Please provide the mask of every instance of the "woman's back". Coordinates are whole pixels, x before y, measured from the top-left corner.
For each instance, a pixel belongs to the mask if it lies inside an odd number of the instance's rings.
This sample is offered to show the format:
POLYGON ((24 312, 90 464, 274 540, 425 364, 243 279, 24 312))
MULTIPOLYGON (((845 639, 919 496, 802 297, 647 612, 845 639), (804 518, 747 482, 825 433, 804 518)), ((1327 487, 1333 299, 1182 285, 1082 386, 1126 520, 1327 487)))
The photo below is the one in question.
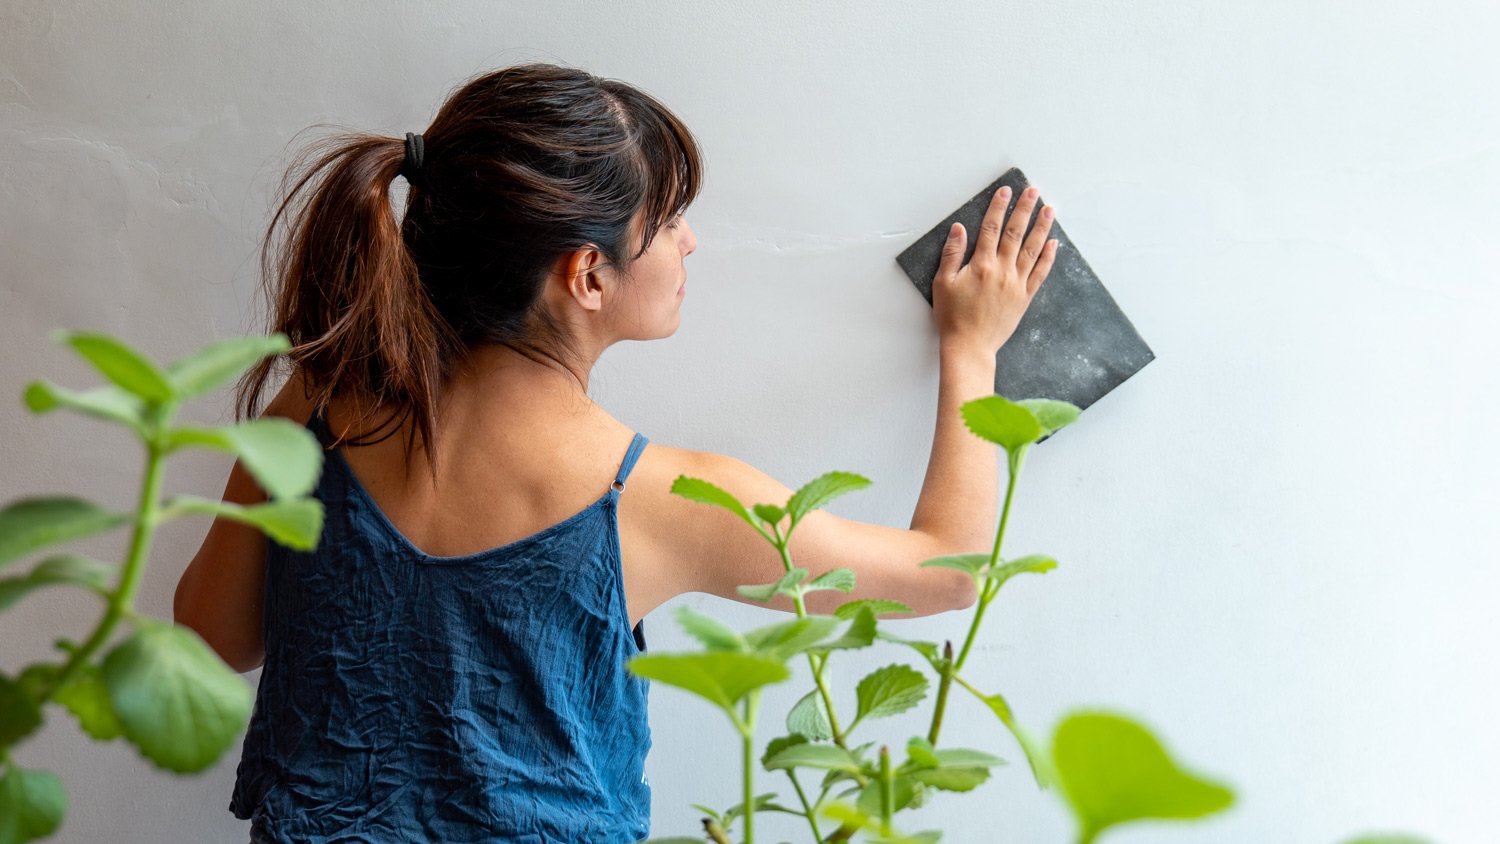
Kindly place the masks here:
MULTIPOLYGON (((466 441, 463 414, 456 412, 450 449, 476 444, 472 454, 451 453, 438 495, 403 495, 394 485, 405 473, 381 445, 328 451, 317 492, 328 513, 319 547, 307 554, 269 545, 266 568, 265 664, 230 809, 251 820, 255 839, 275 842, 380 841, 420 834, 427 840, 635 842, 648 835, 650 798, 643 762, 650 744, 645 681, 627 674, 623 663, 645 646, 638 625, 632 632, 620 569, 617 506, 647 439, 634 433, 606 465, 578 473, 572 466, 608 444, 574 435, 571 450, 553 450, 562 425, 531 432, 529 451, 522 431, 481 421, 466 441), (496 534, 495 525, 521 524, 506 506, 547 483, 537 457, 554 456, 552 490, 519 509, 543 513, 581 478, 600 477, 590 501, 538 528, 513 536, 496 534), (452 547, 422 547, 409 526, 419 525, 452 547), (467 517, 459 530, 422 514, 467 517), (497 452, 519 447, 509 461, 497 462, 497 452)), ((328 449, 342 423, 332 404, 327 414, 312 413, 306 425, 328 449)))

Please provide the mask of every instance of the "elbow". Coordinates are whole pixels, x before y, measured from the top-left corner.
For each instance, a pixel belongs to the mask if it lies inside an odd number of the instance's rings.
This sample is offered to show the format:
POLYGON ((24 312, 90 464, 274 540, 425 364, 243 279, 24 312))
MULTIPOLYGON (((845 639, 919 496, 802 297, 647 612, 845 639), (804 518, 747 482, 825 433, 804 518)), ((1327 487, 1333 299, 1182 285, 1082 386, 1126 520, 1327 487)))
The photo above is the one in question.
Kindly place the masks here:
POLYGON ((923 595, 920 605, 909 600, 905 602, 913 605, 913 617, 933 616, 948 612, 964 610, 974 606, 978 599, 978 591, 975 581, 968 573, 951 569, 932 568, 923 570, 923 581, 920 588, 909 593, 923 595))
POLYGON ((975 579, 965 572, 948 570, 944 573, 951 576, 950 604, 946 609, 955 611, 971 608, 978 602, 978 589, 975 579))

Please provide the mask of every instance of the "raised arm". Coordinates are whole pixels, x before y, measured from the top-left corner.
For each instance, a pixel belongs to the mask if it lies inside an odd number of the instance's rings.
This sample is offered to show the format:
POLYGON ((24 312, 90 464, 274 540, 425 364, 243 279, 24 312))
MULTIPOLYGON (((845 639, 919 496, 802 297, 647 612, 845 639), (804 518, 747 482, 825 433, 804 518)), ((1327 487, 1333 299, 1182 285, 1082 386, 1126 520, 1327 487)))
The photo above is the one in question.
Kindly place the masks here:
MULTIPOLYGON (((998 508, 998 448, 967 430, 959 411, 964 402, 994 394, 995 358, 1051 270, 1057 242, 1047 240, 1053 214, 1044 207, 1028 236, 1029 222, 1039 200, 1034 186, 1018 197, 1014 214, 1008 214, 1010 188, 1001 188, 991 197, 970 262, 964 264, 967 234, 957 222, 951 228, 933 284, 934 317, 940 334, 940 378, 934 441, 924 484, 908 530, 847 520, 820 509, 807 515, 793 533, 789 547, 794 562, 816 575, 844 566, 857 573, 854 593, 816 592, 806 598, 809 611, 827 613, 843 601, 861 597, 902 600, 921 616, 972 605, 977 597, 972 580, 964 572, 917 566, 924 559, 950 554, 991 552, 998 508)), ((771 582, 785 570, 773 546, 731 512, 669 494, 667 475, 674 468, 722 487, 745 504, 785 504, 793 490, 753 467, 724 455, 666 449, 658 457, 668 472, 659 477, 642 508, 651 510, 647 559, 638 561, 658 588, 642 604, 647 609, 682 591, 702 591, 741 601, 736 585, 771 582)), ((771 605, 791 611, 791 599, 779 595, 771 605)))

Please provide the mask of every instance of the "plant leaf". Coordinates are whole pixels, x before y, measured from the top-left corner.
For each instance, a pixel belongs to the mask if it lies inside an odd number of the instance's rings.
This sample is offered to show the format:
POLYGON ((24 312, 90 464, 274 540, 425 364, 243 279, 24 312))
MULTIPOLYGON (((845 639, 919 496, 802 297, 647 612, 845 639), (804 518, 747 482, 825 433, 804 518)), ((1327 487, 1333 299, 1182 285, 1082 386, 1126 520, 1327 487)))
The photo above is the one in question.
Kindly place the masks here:
POLYGON ((1045 750, 1015 719, 1010 706, 1001 694, 984 694, 960 677, 954 677, 958 682, 992 711, 1015 739, 1026 757, 1034 779, 1039 788, 1049 788, 1056 775, 1051 770, 1051 762, 1045 750))
MULTIPOLYGON (((764 793, 754 797, 752 802, 754 811, 758 812, 765 811, 774 811, 802 815, 800 811, 791 809, 773 802, 777 795, 773 793, 764 793)), ((744 803, 740 802, 724 811, 722 821, 723 825, 727 828, 732 824, 734 820, 745 813, 744 803)))
POLYGON ((1059 400, 1042 398, 1028 398, 1016 402, 1031 411, 1038 421, 1044 436, 1049 436, 1077 419, 1081 412, 1079 407, 1068 402, 1059 400))
POLYGON ((824 653, 836 649, 854 649, 866 647, 873 644, 877 631, 877 624, 873 610, 868 606, 863 606, 840 637, 806 649, 813 653, 824 653))
POLYGON ((38 728, 42 722, 42 716, 40 708, 36 701, 20 683, 0 673, 0 751, 14 744, 38 728))
POLYGON ((756 516, 771 526, 777 525, 786 516, 786 511, 779 506, 768 504, 756 504, 752 508, 756 516))
POLYGON ((783 661, 821 641, 843 622, 831 616, 810 615, 783 622, 778 622, 748 631, 744 635, 752 651, 767 657, 783 661))
POLYGON ((841 771, 849 773, 858 773, 862 770, 857 762, 847 750, 834 744, 820 743, 805 743, 786 747, 765 761, 765 767, 770 770, 798 767, 806 767, 841 771))
POLYGON ((168 501, 164 507, 175 511, 203 514, 230 519, 257 527, 278 543, 297 550, 308 551, 316 548, 323 528, 324 508, 322 502, 315 498, 290 499, 245 506, 231 502, 179 494, 168 501))
POLYGON ((0 566, 48 545, 76 539, 106 531, 133 520, 132 515, 109 512, 81 498, 66 496, 24 498, 0 510, 0 566))
POLYGON ((101 332, 60 330, 52 333, 52 340, 70 346, 113 383, 148 402, 165 402, 174 398, 174 389, 166 374, 142 352, 112 336, 101 332))
POLYGON ((942 661, 942 657, 937 643, 915 640, 910 640, 889 633, 884 630, 877 630, 876 637, 880 639, 904 645, 911 648, 923 656, 936 671, 940 669, 942 661))
POLYGON ((839 471, 831 471, 816 478, 804 485, 791 496, 786 509, 792 516, 793 527, 809 512, 823 506, 829 501, 842 494, 867 487, 871 484, 870 480, 858 474, 839 471))
POLYGON ((133 394, 114 385, 106 385, 79 392, 62 387, 44 379, 30 382, 23 393, 24 402, 33 413, 42 414, 61 406, 94 417, 122 424, 144 435, 146 425, 145 404, 133 394))
POLYGON ((839 568, 825 572, 807 584, 803 593, 821 590, 837 590, 847 594, 855 588, 855 574, 853 570, 846 568, 839 568))
POLYGON ((769 602, 777 593, 795 594, 794 587, 807 577, 809 570, 801 567, 794 567, 775 582, 765 584, 749 585, 742 585, 735 587, 739 593, 754 600, 769 602))
POLYGON ((1089 840, 1111 826, 1139 819, 1197 818, 1221 811, 1232 803, 1233 793, 1227 788, 1179 768, 1150 731, 1133 721, 1108 712, 1083 712, 1068 716, 1055 731, 1052 744, 1053 763, 1066 796, 1082 826, 1082 839, 1089 840))
POLYGON ((883 599, 861 599, 843 603, 835 610, 834 615, 840 619, 851 619, 864 607, 868 607, 877 615, 896 613, 910 613, 914 611, 910 606, 898 601, 883 599))
POLYGON ((124 736, 147 758, 165 769, 182 773, 200 771, 214 763, 244 729, 252 709, 254 696, 249 687, 189 628, 140 617, 134 632, 105 656, 101 673, 124 736))
POLYGON ((934 752, 934 746, 923 736, 914 736, 909 739, 907 747, 908 761, 901 767, 911 769, 937 767, 941 762, 934 752))
POLYGON ((826 740, 833 737, 826 707, 817 688, 802 697, 791 709, 786 718, 786 725, 789 732, 797 736, 815 740, 826 740))
POLYGON ((790 679, 790 671, 781 662, 758 655, 720 651, 707 653, 667 654, 639 654, 628 661, 629 670, 641 677, 685 689, 729 711, 748 692, 766 685, 790 679))
POLYGON ((988 768, 977 766, 940 766, 942 767, 917 769, 908 775, 913 779, 935 788, 949 791, 962 792, 972 790, 989 778, 988 768))
POLYGON ((676 618, 685 631, 696 638, 711 650, 719 650, 745 652, 749 647, 744 637, 722 621, 686 606, 679 606, 675 612, 676 618))
MULTIPOLYGON (((709 807, 702 804, 689 804, 694 808, 698 809, 714 819, 722 823, 722 815, 717 811, 709 807)), ((701 840, 697 839, 664 839, 669 841, 686 840, 690 840, 697 844, 702 844, 701 840)))
POLYGON ((832 616, 810 615, 764 626, 746 632, 745 637, 752 650, 765 656, 783 661, 819 642, 828 636, 841 622, 832 616))
POLYGON ((905 664, 892 664, 876 670, 862 679, 857 686, 858 708, 856 722, 866 717, 885 717, 903 712, 915 706, 925 697, 928 681, 925 675, 905 664))
POLYGON ((209 344, 191 355, 168 363, 166 373, 178 396, 189 398, 208 392, 240 374, 263 358, 290 350, 291 344, 285 333, 278 332, 265 336, 236 337, 209 344))
POLYGON ((114 572, 114 568, 103 563, 84 556, 73 554, 62 554, 45 559, 39 563, 26 575, 0 579, 0 610, 7 609, 33 590, 45 586, 70 583, 85 587, 103 596, 108 596, 108 579, 114 572))
POLYGON ((705 480, 680 475, 673 482, 670 492, 693 501, 723 507, 759 529, 752 517, 741 502, 728 492, 705 480))
POLYGON ((46 771, 22 769, 11 765, 0 774, 0 844, 16 844, 48 837, 59 827, 68 807, 67 795, 62 782, 54 775, 46 771))
POLYGON ((984 751, 966 748, 957 748, 943 747, 932 751, 937 758, 939 767, 994 767, 1007 764, 1004 759, 984 751))
POLYGON ((1056 568, 1057 564, 1056 559, 1043 555, 1038 554, 1027 556, 1001 564, 986 572, 984 576, 991 580, 995 581, 997 589, 1013 576, 1023 573, 1045 573, 1056 568))
POLYGON ((990 554, 976 553, 949 555, 929 559, 920 563, 919 566, 924 567, 948 568, 966 572, 977 579, 988 564, 991 558, 990 554))
POLYGON ((71 711, 78 720, 82 730, 94 739, 104 741, 111 740, 122 735, 124 728, 113 708, 108 689, 98 665, 89 662, 74 680, 56 691, 52 698, 71 711))
POLYGON ((305 427, 289 419, 271 416, 224 427, 182 427, 171 430, 164 436, 168 451, 188 446, 202 446, 227 452, 236 456, 271 499, 293 498, 307 494, 316 486, 324 464, 324 452, 316 436, 305 427))
POLYGON ((761 758, 762 765, 782 750, 793 745, 808 743, 808 736, 796 733, 775 738, 768 743, 766 749, 761 758))
POLYGON ((1042 426, 1031 410, 998 394, 994 394, 969 401, 961 405, 960 411, 966 425, 977 436, 1000 445, 1010 453, 1020 447, 1034 442, 1042 436, 1042 426))
POLYGON ((940 789, 952 791, 968 791, 985 781, 989 775, 987 768, 1005 764, 1005 760, 983 751, 961 748, 949 748, 935 749, 924 737, 916 736, 908 741, 908 761, 901 766, 901 771, 910 775, 914 780, 940 789))

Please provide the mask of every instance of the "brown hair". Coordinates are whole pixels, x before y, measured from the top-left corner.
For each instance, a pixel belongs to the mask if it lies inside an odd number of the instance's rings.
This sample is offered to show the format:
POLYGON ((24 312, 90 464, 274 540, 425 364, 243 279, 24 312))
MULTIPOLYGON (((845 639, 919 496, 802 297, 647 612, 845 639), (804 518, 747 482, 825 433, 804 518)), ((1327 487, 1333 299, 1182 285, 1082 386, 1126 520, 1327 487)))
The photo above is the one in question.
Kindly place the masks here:
MULTIPOLYGON (((540 297, 552 265, 563 252, 594 247, 622 273, 648 248, 658 230, 692 203, 701 188, 702 168, 698 148, 688 128, 657 99, 623 82, 552 64, 532 63, 499 69, 471 79, 449 96, 424 134, 424 160, 410 189, 398 228, 389 191, 405 160, 405 140, 348 131, 311 146, 282 182, 283 199, 264 233, 261 273, 271 315, 269 332, 285 332, 293 346, 287 355, 319 411, 335 396, 350 395, 358 406, 388 404, 397 407, 375 430, 397 423, 379 442, 415 416, 405 449, 409 459, 419 432, 436 479, 436 404, 449 375, 471 348, 491 344, 530 346, 565 360, 577 357, 570 338, 540 297), (631 222, 640 212, 645 230, 639 251, 628 256, 631 222), (274 242, 279 222, 290 228, 285 240, 274 242)), ((251 417, 276 358, 266 358, 242 376, 236 388, 236 420, 251 417)))

